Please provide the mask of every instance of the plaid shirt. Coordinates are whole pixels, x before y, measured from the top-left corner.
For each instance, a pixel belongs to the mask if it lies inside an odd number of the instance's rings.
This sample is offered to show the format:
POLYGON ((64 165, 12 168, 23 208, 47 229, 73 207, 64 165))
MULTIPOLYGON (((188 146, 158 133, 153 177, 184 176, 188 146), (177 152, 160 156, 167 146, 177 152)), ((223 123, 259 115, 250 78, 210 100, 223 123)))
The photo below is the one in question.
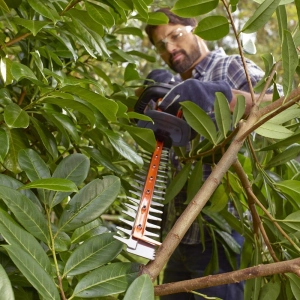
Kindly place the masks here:
MULTIPOLYGON (((193 74, 194 79, 198 79, 200 81, 213 81, 222 80, 227 82, 233 90, 234 89, 249 92, 249 85, 246 77, 241 58, 239 55, 232 55, 230 56, 226 55, 223 49, 219 47, 219 49, 212 51, 197 65, 194 67, 193 74)), ((174 223, 186 207, 184 204, 186 197, 186 192, 183 190, 173 201, 169 203, 168 208, 167 215, 165 219, 164 232, 165 234, 169 232, 174 223)), ((196 220, 191 226, 180 243, 187 244, 196 244, 200 243, 200 228, 199 224, 196 220)), ((252 85, 255 86, 258 82, 264 76, 264 72, 253 62, 247 59, 246 60, 247 66, 252 85)), ((203 178, 206 179, 209 175, 211 171, 211 167, 208 165, 204 165, 203 174, 203 178)), ((236 215, 236 211, 231 202, 228 205, 228 210, 232 213, 236 215)), ((282 90, 281 86, 278 86, 279 93, 282 94, 282 90)), ((174 166, 179 165, 179 163, 173 160, 174 166)), ((214 118, 214 114, 210 113, 211 118, 214 118)), ((272 93, 272 88, 267 91, 272 93)))

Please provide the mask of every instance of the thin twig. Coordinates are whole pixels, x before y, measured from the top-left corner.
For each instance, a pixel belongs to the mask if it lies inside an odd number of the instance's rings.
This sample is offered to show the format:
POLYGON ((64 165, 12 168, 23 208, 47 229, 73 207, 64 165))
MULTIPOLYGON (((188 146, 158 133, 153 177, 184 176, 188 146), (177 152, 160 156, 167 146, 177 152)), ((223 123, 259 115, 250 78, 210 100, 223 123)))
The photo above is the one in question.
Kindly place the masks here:
POLYGON ((279 259, 277 258, 275 253, 272 247, 268 237, 266 233, 260 218, 257 212, 255 205, 255 200, 256 196, 254 194, 252 190, 251 184, 243 168, 238 160, 233 164, 233 167, 239 178, 245 190, 248 197, 249 208, 251 212, 253 219, 254 232, 257 233, 258 229, 259 229, 262 235, 264 241, 274 261, 279 262, 279 259))

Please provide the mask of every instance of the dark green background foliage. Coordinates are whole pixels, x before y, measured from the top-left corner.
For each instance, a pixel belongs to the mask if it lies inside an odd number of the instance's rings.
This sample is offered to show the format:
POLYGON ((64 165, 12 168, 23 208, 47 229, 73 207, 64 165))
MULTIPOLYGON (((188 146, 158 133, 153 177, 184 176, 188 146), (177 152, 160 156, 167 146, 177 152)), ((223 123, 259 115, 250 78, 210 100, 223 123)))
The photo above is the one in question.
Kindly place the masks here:
MULTIPOLYGON (((255 33, 259 51, 252 59, 259 62, 268 76, 276 62, 281 62, 274 80, 283 85, 285 95, 289 94, 297 84, 299 33, 298 23, 299 1, 270 0, 251 2, 251 9, 245 8, 245 1, 212 1, 92 0, 49 0, 0 0, 0 228, 1 237, 0 260, 0 298, 6 300, 57 299, 154 299, 153 284, 147 275, 138 276, 140 261, 122 251, 123 245, 113 238, 114 225, 108 221, 121 213, 120 205, 129 191, 132 177, 144 163, 137 150, 153 151, 156 139, 150 130, 138 128, 132 120, 147 118, 132 111, 136 98, 133 90, 141 85, 148 71, 161 65, 142 30, 145 23, 160 24, 169 22, 165 16, 152 11, 160 5, 174 5, 174 12, 185 17, 197 17, 200 21, 195 33, 212 44, 212 40, 237 54, 238 48, 233 40, 244 34, 244 54, 255 53, 255 39, 245 42, 248 33, 255 33), (260 40, 267 33, 274 42, 271 50, 266 38, 264 44, 260 40), (229 15, 238 23, 236 36, 229 21, 229 15)), ((276 255, 281 261, 299 257, 300 201, 300 168, 297 158, 300 152, 298 122, 300 111, 296 104, 258 128, 247 140, 241 150, 238 158, 251 183, 255 194, 266 210, 257 209, 276 255), (276 220, 291 241, 286 239, 273 224, 276 220)), ((185 166, 171 183, 167 191, 166 202, 171 201, 187 181, 189 203, 202 184, 202 162, 216 163, 232 138, 232 130, 238 127, 244 112, 243 99, 231 115, 227 103, 222 95, 217 95, 215 110, 218 129, 202 110, 188 101, 183 104, 184 117, 197 133, 206 138, 200 143, 195 139, 190 150, 176 149, 185 166)), ((229 234, 232 228, 243 234, 246 241, 242 251, 242 268, 273 261, 261 237, 254 235, 248 211, 247 196, 235 172, 230 169, 203 212, 215 221, 210 225, 213 238, 222 241, 229 260, 234 265, 233 256, 240 250, 229 234), (228 199, 234 202, 240 217, 239 221, 225 210, 228 199)), ((252 279, 246 283, 245 299, 300 299, 300 279, 292 274, 252 279)), ((219 266, 214 252, 206 274, 210 274, 219 266)))

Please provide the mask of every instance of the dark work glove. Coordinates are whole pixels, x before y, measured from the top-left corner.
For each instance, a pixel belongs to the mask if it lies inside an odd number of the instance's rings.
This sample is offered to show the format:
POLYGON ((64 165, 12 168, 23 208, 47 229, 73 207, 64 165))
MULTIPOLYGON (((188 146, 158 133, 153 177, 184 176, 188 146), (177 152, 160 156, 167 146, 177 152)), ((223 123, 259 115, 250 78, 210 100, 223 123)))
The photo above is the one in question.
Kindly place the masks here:
POLYGON ((158 106, 162 111, 175 115, 181 107, 179 103, 183 101, 191 101, 196 104, 206 112, 212 112, 214 107, 215 95, 216 92, 222 92, 230 103, 232 99, 232 94, 230 86, 224 81, 219 81, 201 82, 196 79, 189 79, 178 84, 167 93, 158 106))
POLYGON ((180 80, 176 79, 173 74, 172 75, 169 71, 162 69, 155 69, 148 74, 146 79, 144 82, 144 85, 148 85, 153 83, 153 81, 158 83, 163 83, 172 84, 180 82, 180 80), (150 80, 146 80, 148 79, 150 79, 150 80), (152 81, 150 81, 151 79, 152 81))

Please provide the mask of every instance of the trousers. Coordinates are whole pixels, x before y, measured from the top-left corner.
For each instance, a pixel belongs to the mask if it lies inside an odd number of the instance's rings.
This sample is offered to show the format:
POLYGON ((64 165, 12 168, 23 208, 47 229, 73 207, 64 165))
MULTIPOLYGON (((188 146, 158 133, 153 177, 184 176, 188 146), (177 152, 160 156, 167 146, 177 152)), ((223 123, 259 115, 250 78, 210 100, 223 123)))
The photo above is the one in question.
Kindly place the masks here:
MULTIPOLYGON (((209 262, 210 261, 213 247, 213 242, 209 239, 205 244, 205 250, 203 251, 202 244, 186 244, 180 243, 170 258, 166 266, 164 273, 163 283, 167 283, 174 282, 202 277, 204 276, 204 271, 209 262)), ((210 297, 217 297, 224 300, 243 300, 244 298, 243 294, 244 286, 243 281, 238 283, 230 284, 207 288, 195 291, 210 297)), ((232 267, 227 260, 223 246, 218 242, 219 273, 223 273, 232 271, 232 267)), ((178 293, 159 297, 162 300, 206 300, 202 297, 191 293, 178 293)), ((232 235, 237 242, 241 245, 243 244, 243 237, 234 231, 232 235)), ((237 258, 239 266, 239 263, 240 256, 238 254, 237 258)))

